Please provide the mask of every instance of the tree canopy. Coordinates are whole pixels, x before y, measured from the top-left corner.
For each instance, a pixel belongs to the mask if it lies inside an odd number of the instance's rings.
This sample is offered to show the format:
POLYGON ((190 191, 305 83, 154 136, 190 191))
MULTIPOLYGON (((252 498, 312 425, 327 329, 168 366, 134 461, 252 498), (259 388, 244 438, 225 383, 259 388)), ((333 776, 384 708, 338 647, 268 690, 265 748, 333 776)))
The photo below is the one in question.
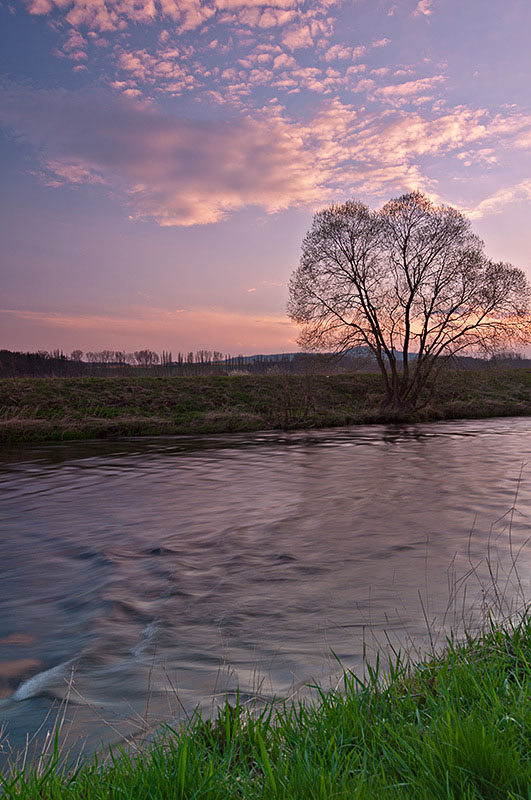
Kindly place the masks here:
POLYGON ((523 271, 507 263, 491 261, 485 254, 483 242, 472 232, 469 220, 454 207, 434 204, 419 191, 391 200, 376 212, 357 200, 331 206, 315 214, 312 226, 303 241, 300 265, 291 278, 288 311, 291 318, 303 326, 299 342, 304 349, 344 353, 361 346, 371 350, 383 375, 389 406, 397 410, 416 410, 426 403, 442 364, 457 353, 464 351, 494 352, 515 343, 524 344, 531 341, 530 286, 523 271))

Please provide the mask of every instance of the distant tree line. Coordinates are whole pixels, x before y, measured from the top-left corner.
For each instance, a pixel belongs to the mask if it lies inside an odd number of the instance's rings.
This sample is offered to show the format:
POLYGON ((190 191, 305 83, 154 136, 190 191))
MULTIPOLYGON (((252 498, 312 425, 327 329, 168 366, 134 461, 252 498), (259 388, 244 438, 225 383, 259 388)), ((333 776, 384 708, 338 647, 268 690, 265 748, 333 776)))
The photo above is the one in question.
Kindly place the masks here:
MULTIPOLYGON (((0 377, 35 377, 42 376, 71 377, 100 377, 126 375, 181 376, 246 374, 331 374, 361 372, 376 372, 378 367, 372 355, 361 348, 341 356, 323 353, 298 353, 248 356, 224 354, 220 351, 201 350, 177 353, 174 359, 171 351, 157 352, 147 349, 131 352, 109 350, 89 351, 74 350, 68 355, 61 350, 26 352, 0 350, 0 377)), ((499 353, 487 359, 462 356, 454 359, 452 366, 456 368, 531 367, 531 360, 516 352, 509 351, 499 353)))
POLYGON ((131 352, 109 350, 89 351, 74 350, 68 355, 57 349, 52 351, 39 350, 35 353, 0 350, 0 377, 17 377, 50 376, 66 377, 82 376, 91 377, 146 374, 151 375, 169 375, 180 376, 282 373, 328 373, 372 370, 370 360, 364 355, 345 356, 341 361, 324 354, 299 353, 249 356, 225 354, 216 350, 203 350, 178 352, 174 358, 171 351, 156 352, 148 349, 131 352))

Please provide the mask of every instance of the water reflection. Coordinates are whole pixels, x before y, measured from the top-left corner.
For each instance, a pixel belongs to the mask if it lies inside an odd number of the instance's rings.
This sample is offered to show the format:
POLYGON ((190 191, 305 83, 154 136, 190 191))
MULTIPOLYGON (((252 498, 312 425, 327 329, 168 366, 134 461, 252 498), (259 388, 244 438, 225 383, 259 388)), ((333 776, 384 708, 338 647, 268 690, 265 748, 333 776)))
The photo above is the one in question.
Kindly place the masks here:
MULTIPOLYGON (((522 465, 531 460, 531 433, 526 418, 407 426, 379 426, 321 431, 143 439, 6 448, 0 463, 0 565, 0 712, 8 721, 12 744, 21 744, 27 729, 36 729, 56 699, 62 698, 70 685, 72 736, 86 732, 91 746, 116 737, 116 729, 131 733, 145 714, 149 686, 149 714, 155 719, 211 702, 211 696, 239 685, 243 695, 280 696, 313 679, 324 680, 336 670, 332 649, 349 668, 359 669, 363 650, 376 636, 425 638, 425 616, 442 619, 455 578, 476 567, 466 603, 482 594, 478 578, 488 579, 487 555, 498 565, 508 599, 517 591, 510 559, 508 523, 510 518, 513 553, 522 547, 531 530, 527 513, 531 492, 528 471, 518 485, 522 465), (518 488, 518 512, 508 518, 518 488)), ((529 584, 531 561, 525 546, 519 556, 519 577, 525 589, 529 584)))

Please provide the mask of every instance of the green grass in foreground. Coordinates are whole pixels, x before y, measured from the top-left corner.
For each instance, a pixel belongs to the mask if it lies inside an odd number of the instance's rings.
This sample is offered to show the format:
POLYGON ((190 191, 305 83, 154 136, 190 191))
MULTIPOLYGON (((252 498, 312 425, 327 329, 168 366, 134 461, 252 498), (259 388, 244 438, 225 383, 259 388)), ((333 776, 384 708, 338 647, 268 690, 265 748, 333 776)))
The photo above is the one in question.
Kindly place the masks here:
POLYGON ((167 729, 164 738, 131 757, 118 752, 102 767, 97 760, 72 772, 58 770, 53 760, 37 774, 29 769, 3 782, 6 797, 35 798, 117 798, 168 798, 212 800, 278 798, 307 800, 313 798, 438 800, 442 798, 461 800, 531 798, 531 623, 526 619, 505 629, 492 625, 488 632, 461 645, 449 641, 445 653, 410 668, 395 666, 384 683, 372 672, 364 683, 347 673, 337 691, 319 692, 313 704, 294 703, 255 712, 225 707, 214 724, 197 717, 180 733, 167 729))
POLYGON ((410 422, 464 418, 531 415, 531 369, 450 370, 441 376, 432 400, 420 413, 407 417, 391 415, 383 409, 384 392, 381 377, 376 374, 305 375, 253 375, 192 377, 22 378, 0 379, 0 442, 34 442, 50 440, 101 438, 135 435, 218 433, 243 431, 307 428, 373 423, 410 422))

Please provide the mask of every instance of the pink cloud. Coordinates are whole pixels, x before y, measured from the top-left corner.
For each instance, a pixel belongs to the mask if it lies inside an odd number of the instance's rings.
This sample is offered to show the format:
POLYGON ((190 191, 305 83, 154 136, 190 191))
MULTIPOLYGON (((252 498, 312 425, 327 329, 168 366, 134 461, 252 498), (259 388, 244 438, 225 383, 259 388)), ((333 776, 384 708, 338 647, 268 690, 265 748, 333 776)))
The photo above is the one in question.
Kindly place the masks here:
POLYGON ((344 60, 352 58, 352 48, 338 44, 335 44, 326 51, 324 55, 324 60, 328 62, 335 60, 344 60))
POLYGON ((413 16, 430 16, 433 12, 432 6, 433 0, 419 0, 416 7, 414 13, 413 11, 413 16))
MULTIPOLYGON (((247 111, 232 119, 207 122, 179 118, 157 108, 155 104, 103 92, 83 94, 13 88, 0 95, 0 119, 39 149, 48 172, 43 179, 50 185, 93 183, 126 199, 132 218, 152 218, 161 226, 206 224, 221 221, 234 210, 255 204, 270 213, 291 207, 313 209, 326 202, 359 193, 376 195, 419 188, 435 192, 436 183, 430 176, 430 159, 443 155, 494 162, 495 147, 527 149, 531 131, 531 116, 512 113, 506 117, 460 106, 448 111, 416 110, 406 113, 399 109, 369 112, 334 99, 322 104, 313 116, 303 121, 291 119, 281 105, 272 103, 252 114, 247 111)), ((270 71, 259 66, 249 73, 256 85, 282 83, 287 91, 306 85, 321 93, 328 90, 327 81, 338 80, 333 69, 329 74, 312 67, 298 67, 274 80, 270 71)), ((228 84, 225 94, 249 91, 248 84, 228 84)), ((373 90, 374 81, 359 81, 358 90, 373 90)), ((483 205, 480 212, 494 206, 483 205)))
POLYGON ((500 189, 471 208, 466 211, 467 215, 472 219, 477 219, 487 215, 498 214, 502 212, 507 205, 517 202, 527 201, 531 200, 531 180, 527 179, 513 186, 500 189))
POLYGON ((21 89, 5 94, 0 113, 24 138, 43 148, 54 175, 68 181, 75 165, 74 181, 106 181, 122 191, 129 201, 132 217, 153 217, 161 226, 202 224, 221 220, 231 211, 246 205, 259 205, 271 213, 293 205, 311 205, 321 200, 325 194, 322 183, 327 177, 314 167, 312 154, 306 151, 298 130, 280 116, 245 117, 228 122, 193 122, 165 114, 149 104, 99 93, 85 95, 50 91, 37 92, 21 89))
POLYGON ((351 90, 356 93, 361 92, 368 92, 372 90, 375 85, 375 81, 371 79, 360 79, 357 83, 351 90))
POLYGON ((273 66, 274 70, 275 69, 297 68, 297 63, 293 57, 283 53, 279 55, 274 59, 273 66))
MULTIPOLYGON (((158 90, 167 92, 171 94, 181 94, 185 91, 196 90, 203 85, 197 74, 201 70, 196 70, 187 63, 187 55, 176 48, 160 48, 154 56, 144 49, 131 51, 117 49, 118 55, 118 69, 127 74, 130 79, 135 79, 131 82, 113 81, 110 85, 114 88, 127 88, 126 93, 133 97, 132 89, 136 89, 136 81, 152 86, 156 85, 158 90)), ((134 95, 139 96, 140 92, 135 90, 134 95)), ((204 77, 205 71, 201 71, 204 77)))
POLYGON ((353 47, 352 56, 353 59, 357 59, 362 57, 366 54, 367 50, 366 46, 361 45, 354 48, 353 47))
POLYGON ((291 10, 284 10, 276 8, 266 8, 259 17, 258 26, 262 28, 278 27, 289 23, 293 21, 295 17, 295 11, 291 10))
MULTIPOLYGON (((111 57, 116 63, 116 71, 108 81, 116 87, 117 81, 129 81, 123 89, 130 96, 140 96, 141 90, 149 97, 155 92, 164 92, 176 97, 192 91, 200 91, 203 99, 225 97, 227 103, 237 108, 242 108, 244 98, 250 95, 253 85, 259 85, 259 77, 242 74, 223 96, 216 85, 220 73, 235 65, 231 58, 237 48, 240 65, 249 70, 256 65, 255 59, 260 54, 262 66, 266 61, 266 53, 258 48, 265 46, 272 47, 275 55, 311 48, 318 39, 325 49, 327 40, 333 31, 334 20, 328 10, 337 0, 251 0, 22 0, 31 14, 53 15, 52 24, 59 29, 64 20, 70 26, 67 41, 57 55, 81 62, 95 56, 94 50, 87 54, 88 45, 113 45, 111 57), (133 48, 121 33, 133 25, 149 25, 155 22, 163 23, 167 26, 158 34, 156 47, 133 48), (181 34, 206 26, 210 20, 231 26, 231 33, 228 42, 220 45, 220 38, 196 38, 194 60, 181 34), (213 67, 211 60, 212 49, 216 50, 219 62, 213 67), (173 41, 179 42, 174 55, 169 53, 173 41), (118 33, 115 37, 102 38, 102 34, 118 33), (176 59, 179 64, 170 64, 171 59, 176 59), (272 38, 277 37, 281 47, 272 38)), ((335 51, 331 51, 327 58, 356 58, 365 52, 365 47, 352 48, 336 45, 335 51)), ((304 88, 326 94, 342 84, 328 75, 325 82, 313 81, 304 88)), ((300 82, 288 79, 276 88, 289 92, 302 88, 300 82)))
MULTIPOLYGON (((177 24, 179 32, 196 29, 218 13, 219 20, 223 21, 223 12, 229 12, 226 21, 231 21, 233 13, 237 12, 241 24, 266 28, 285 24, 293 20, 296 9, 302 18, 308 13, 301 10, 297 0, 270 0, 269 4, 260 0, 156 0, 84 0, 24 0, 29 12, 34 15, 42 15, 54 12, 63 14, 67 22, 75 28, 85 27, 93 31, 107 32, 122 30, 130 23, 150 23, 158 19, 168 19, 177 24)), ((315 16, 315 8, 322 14, 337 0, 316 0, 312 14, 315 16)))
POLYGON ((50 159, 44 163, 48 171, 54 175, 56 179, 53 185, 61 185, 62 183, 79 184, 105 184, 106 182, 102 175, 99 175, 95 170, 88 167, 80 160, 73 159, 69 160, 59 159, 50 159), (61 180, 57 184, 57 178, 61 180))
POLYGON ((282 40, 283 44, 289 49, 292 50, 309 47, 313 44, 313 41, 309 27, 305 25, 302 25, 297 27, 292 27, 288 29, 283 33, 282 40))
POLYGON ((444 81, 443 75, 436 75, 431 77, 387 86, 379 88, 374 91, 374 95, 382 99, 397 105, 403 104, 407 99, 433 89, 433 87, 444 81))
POLYGON ((86 49, 88 44, 87 41, 80 32, 72 29, 69 33, 63 46, 63 51, 67 54, 69 58, 76 60, 87 58, 86 49))
POLYGON ((263 0, 216 0, 217 9, 236 9, 244 7, 255 8, 253 7, 260 8, 269 7, 285 9, 297 7, 297 0, 274 0, 268 3, 263 0))

